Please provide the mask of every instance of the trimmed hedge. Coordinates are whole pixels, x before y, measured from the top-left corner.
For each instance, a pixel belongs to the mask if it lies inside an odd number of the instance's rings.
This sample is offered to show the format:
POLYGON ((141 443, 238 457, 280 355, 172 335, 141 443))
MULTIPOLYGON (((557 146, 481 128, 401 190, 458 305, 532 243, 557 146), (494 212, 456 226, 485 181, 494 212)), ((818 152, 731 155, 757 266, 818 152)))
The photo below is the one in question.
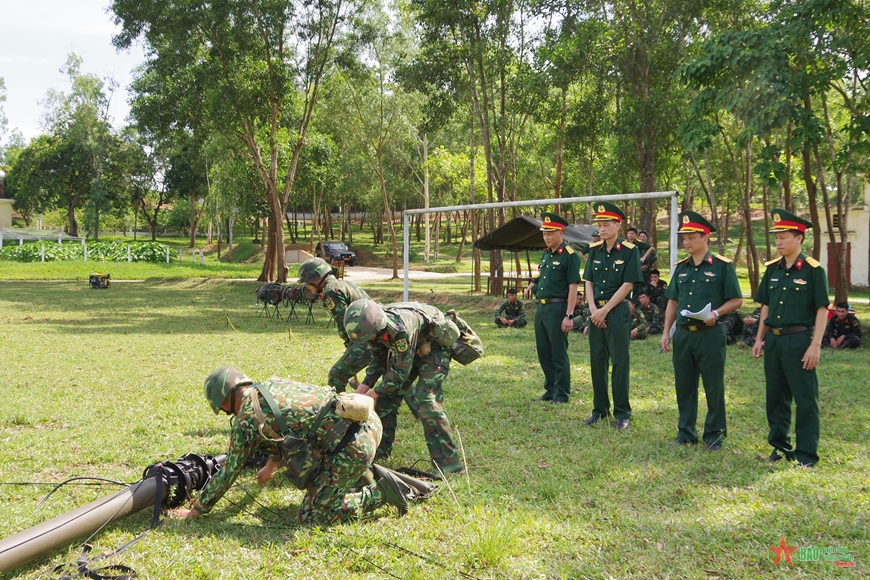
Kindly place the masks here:
MULTIPOLYGON (((88 243, 88 260, 102 261, 126 262, 128 258, 128 245, 130 249, 130 260, 134 262, 165 262, 167 245, 156 242, 143 242, 127 243, 119 241, 88 243)), ((5 245, 0 251, 0 260, 23 262, 41 262, 41 243, 45 244, 45 261, 84 261, 84 248, 81 243, 73 242, 60 243, 47 241, 41 242, 26 242, 22 245, 5 245)))

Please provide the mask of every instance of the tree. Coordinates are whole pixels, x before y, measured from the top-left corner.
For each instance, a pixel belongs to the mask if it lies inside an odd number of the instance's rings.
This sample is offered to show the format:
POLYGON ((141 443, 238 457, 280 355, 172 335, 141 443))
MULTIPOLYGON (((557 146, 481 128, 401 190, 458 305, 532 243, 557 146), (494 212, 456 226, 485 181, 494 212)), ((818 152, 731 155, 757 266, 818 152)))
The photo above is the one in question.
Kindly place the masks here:
POLYGON ((145 3, 134 0, 115 0, 111 6, 123 31, 113 39, 117 47, 124 49, 140 38, 150 49, 149 62, 170 73, 196 79, 203 92, 209 121, 218 131, 242 145, 263 183, 270 209, 268 246, 261 276, 261 281, 286 281, 283 218, 295 178, 300 153, 304 145, 318 97, 322 80, 332 64, 336 45, 356 8, 354 0, 322 0, 314 3, 301 0, 268 0, 246 3, 224 0, 195 6, 180 0, 161 0, 145 3), (292 143, 288 156, 281 157, 281 141, 288 138, 292 143))

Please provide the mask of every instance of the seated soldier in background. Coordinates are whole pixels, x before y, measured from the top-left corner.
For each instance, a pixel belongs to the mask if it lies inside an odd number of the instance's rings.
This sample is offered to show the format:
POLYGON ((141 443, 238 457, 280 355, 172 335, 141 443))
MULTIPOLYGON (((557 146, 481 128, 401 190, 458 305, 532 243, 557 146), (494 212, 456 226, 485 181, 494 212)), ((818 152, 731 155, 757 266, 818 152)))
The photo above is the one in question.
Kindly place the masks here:
POLYGON ((722 317, 719 321, 725 326, 726 334, 726 344, 731 345, 738 342, 738 338, 741 334, 744 326, 742 313, 738 310, 735 311, 722 317))
POLYGON ((586 334, 585 331, 588 325, 588 321, 590 314, 589 306, 586 300, 583 292, 578 290, 577 295, 577 299, 574 310, 574 317, 572 320, 572 332, 576 332, 586 334))
POLYGON ((517 289, 512 287, 507 289, 507 300, 499 307, 495 313, 495 323, 499 328, 510 327, 521 328, 527 324, 523 303, 517 299, 517 289))
MULTIPOLYGON (((588 258, 590 243, 584 243, 580 245, 578 252, 584 263, 588 258)), ((598 243, 601 239, 600 235, 597 229, 591 233, 593 240, 591 243, 598 243)))
POLYGON ((761 309, 760 308, 756 308, 751 315, 742 318, 743 325, 742 338, 742 343, 748 346, 754 346, 757 332, 761 309))
POLYGON ((651 300, 663 313, 665 311, 667 304, 667 300, 664 295, 668 285, 665 281, 661 280, 659 270, 655 269, 649 270, 650 276, 649 281, 645 289, 651 300))
POLYGON ((645 290, 640 293, 638 310, 646 320, 649 326, 648 331, 649 335, 661 334, 664 322, 664 314, 651 300, 648 292, 645 290))
POLYGON ((847 349, 853 349, 858 347, 860 343, 861 332, 860 323, 854 313, 850 312, 848 303, 844 302, 836 303, 836 313, 828 322, 823 340, 823 346, 834 348, 847 349))
POLYGON ((630 340, 643 340, 647 338, 648 334, 649 325, 643 313, 637 308, 635 306, 633 302, 629 302, 631 314, 631 323, 630 340))
POLYGON ((652 270, 654 269, 657 261, 657 256, 655 248, 648 241, 649 237, 646 231, 639 231, 637 244, 641 258, 641 267, 644 278, 644 282, 648 284, 650 280, 652 270))

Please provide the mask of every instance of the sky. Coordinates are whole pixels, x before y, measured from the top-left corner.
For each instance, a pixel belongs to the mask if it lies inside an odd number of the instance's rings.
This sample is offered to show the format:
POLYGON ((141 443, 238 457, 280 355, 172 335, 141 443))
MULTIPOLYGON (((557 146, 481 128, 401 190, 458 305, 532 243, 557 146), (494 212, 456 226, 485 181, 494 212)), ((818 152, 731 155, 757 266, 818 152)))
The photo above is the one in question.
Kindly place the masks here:
POLYGON ((70 52, 74 52, 83 59, 82 72, 95 75, 101 78, 113 77, 119 86, 111 98, 110 113, 114 127, 124 126, 129 110, 127 87, 132 82, 132 70, 144 61, 144 54, 138 46, 129 51, 117 52, 111 42, 112 35, 118 31, 107 9, 111 0, 2 0, 0 4, 0 75, 5 81, 7 100, 1 105, 8 120, 7 130, 19 129, 27 141, 41 134, 40 119, 44 107, 40 104, 51 87, 69 93, 69 84, 66 77, 59 70, 65 63, 70 52))

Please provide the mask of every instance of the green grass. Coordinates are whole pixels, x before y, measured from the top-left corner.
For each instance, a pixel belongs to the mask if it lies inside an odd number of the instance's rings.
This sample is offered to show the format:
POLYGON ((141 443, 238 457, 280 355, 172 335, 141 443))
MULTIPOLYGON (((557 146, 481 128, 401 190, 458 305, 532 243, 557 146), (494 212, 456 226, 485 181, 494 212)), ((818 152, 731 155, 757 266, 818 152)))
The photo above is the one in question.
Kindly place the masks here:
MULTIPOLYGON (((458 578, 460 571, 478 579, 599 578, 832 578, 869 576, 870 462, 868 455, 870 350, 823 353, 820 371, 822 421, 821 462, 814 471, 758 462, 768 453, 762 366, 747 350, 729 346, 726 373, 729 437, 722 453, 672 447, 677 418, 671 362, 652 340, 631 344, 633 425, 627 432, 582 426, 592 407, 587 342, 577 334, 570 335, 573 391, 570 405, 531 404, 529 398, 540 395, 542 378, 534 350, 534 329, 497 330, 490 323, 498 298, 468 295, 468 280, 451 279, 411 286, 411 298, 453 307, 480 332, 488 353, 468 367, 454 365, 445 384, 446 409, 464 445, 470 476, 453 476, 428 503, 415 505, 403 519, 384 507, 358 522, 322 530, 296 526, 295 516, 302 493, 276 481, 258 490, 251 470, 207 519, 190 522, 171 519, 112 561, 134 567, 141 578, 296 578, 303 579, 458 578), (855 559, 855 569, 838 569, 822 561, 774 565, 770 550, 784 536, 791 547, 846 547, 855 559)), ((234 364, 258 380, 277 374, 321 384, 343 347, 320 306, 315 325, 258 318, 254 298, 257 282, 199 279, 117 284, 106 290, 89 290, 85 282, 0 282, 0 443, 0 482, 52 482, 87 474, 134 482, 148 464, 189 453, 221 453, 227 445, 228 418, 213 415, 202 395, 202 380, 215 367, 234 364)), ((0 485, 0 538, 115 491, 116 487, 65 486, 33 515, 48 486, 0 485)), ((409 465, 428 456, 420 428, 403 407, 392 466, 409 465)), ((147 510, 110 526, 92 541, 95 553, 115 548, 145 530, 151 517, 147 510)), ((73 563, 81 550, 74 544, 2 577, 45 578, 56 564, 73 563)), ((381 302, 399 299, 400 283, 365 285, 381 302)), ((859 305, 858 316, 870 322, 870 307, 859 305)))

